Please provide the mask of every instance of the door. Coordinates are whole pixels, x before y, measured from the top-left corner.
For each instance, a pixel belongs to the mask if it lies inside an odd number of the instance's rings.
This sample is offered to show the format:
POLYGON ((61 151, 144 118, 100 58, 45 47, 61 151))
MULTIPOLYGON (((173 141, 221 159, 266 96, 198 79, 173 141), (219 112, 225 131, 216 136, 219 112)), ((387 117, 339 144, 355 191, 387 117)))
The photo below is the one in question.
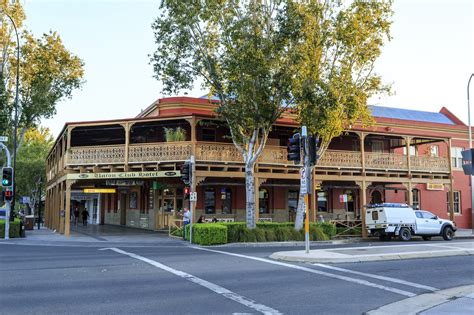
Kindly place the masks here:
POLYGON ((121 193, 120 196, 120 224, 122 225, 126 225, 126 199, 127 195, 125 193, 121 193))
POLYGON ((289 213, 289 222, 294 222, 295 220, 298 202, 299 195, 299 191, 297 190, 289 190, 287 196, 287 205, 289 213))
POLYGON ((416 220, 417 232, 418 234, 429 235, 439 234, 440 227, 439 224, 438 220, 434 219, 433 220, 434 215, 428 212, 424 211, 417 211, 415 212, 416 216, 416 220))

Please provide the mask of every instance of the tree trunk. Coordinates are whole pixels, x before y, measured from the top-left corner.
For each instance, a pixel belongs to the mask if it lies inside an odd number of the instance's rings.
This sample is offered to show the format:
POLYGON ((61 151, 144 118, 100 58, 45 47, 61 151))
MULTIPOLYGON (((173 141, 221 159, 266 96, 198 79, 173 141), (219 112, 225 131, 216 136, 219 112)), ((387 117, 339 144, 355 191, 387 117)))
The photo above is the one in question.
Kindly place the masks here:
POLYGON ((254 163, 246 163, 245 170, 246 192, 246 216, 247 228, 252 229, 256 227, 255 216, 255 201, 256 195, 255 188, 254 167, 254 163))
POLYGON ((304 196, 302 193, 301 195, 302 187, 300 182, 300 191, 299 195, 298 202, 297 210, 295 220, 295 230, 299 231, 300 230, 303 228, 304 222, 304 211, 305 209, 304 196))

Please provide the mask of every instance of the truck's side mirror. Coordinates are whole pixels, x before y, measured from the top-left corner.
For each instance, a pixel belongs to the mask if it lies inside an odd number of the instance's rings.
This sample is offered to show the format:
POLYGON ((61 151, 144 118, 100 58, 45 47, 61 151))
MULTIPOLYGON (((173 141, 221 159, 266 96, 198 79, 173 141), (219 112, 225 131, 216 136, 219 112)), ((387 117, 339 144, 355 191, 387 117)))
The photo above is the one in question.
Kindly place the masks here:
POLYGON ((431 219, 436 220, 438 220, 438 215, 437 217, 436 215, 431 218, 431 219))

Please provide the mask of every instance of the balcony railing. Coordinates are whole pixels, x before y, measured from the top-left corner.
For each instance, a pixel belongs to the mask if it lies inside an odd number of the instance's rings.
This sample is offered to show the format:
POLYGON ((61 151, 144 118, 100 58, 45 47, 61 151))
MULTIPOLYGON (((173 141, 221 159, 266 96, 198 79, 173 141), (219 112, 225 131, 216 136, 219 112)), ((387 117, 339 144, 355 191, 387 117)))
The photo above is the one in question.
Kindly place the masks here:
MULTIPOLYGON (((180 161, 188 159, 192 153, 193 144, 189 142, 174 142, 172 143, 136 144, 129 145, 128 163, 137 163, 169 161, 180 161)), ((67 160, 66 164, 70 166, 77 165, 120 164, 125 163, 125 145, 120 145, 107 146, 75 147, 70 149, 67 155, 67 160)), ((244 159, 233 144, 225 143, 199 142, 195 145, 195 156, 197 161, 213 162, 242 163, 244 159)), ((321 158, 318 163, 318 168, 349 169, 363 169, 361 152, 329 150, 321 158)), ((367 152, 365 156, 365 170, 379 170, 408 171, 408 166, 407 156, 389 153, 379 153, 367 152)), ((449 173, 449 159, 441 157, 411 156, 410 161, 412 171, 449 173)), ((286 147, 274 146, 267 146, 257 161, 262 164, 292 164, 286 160, 286 147)))

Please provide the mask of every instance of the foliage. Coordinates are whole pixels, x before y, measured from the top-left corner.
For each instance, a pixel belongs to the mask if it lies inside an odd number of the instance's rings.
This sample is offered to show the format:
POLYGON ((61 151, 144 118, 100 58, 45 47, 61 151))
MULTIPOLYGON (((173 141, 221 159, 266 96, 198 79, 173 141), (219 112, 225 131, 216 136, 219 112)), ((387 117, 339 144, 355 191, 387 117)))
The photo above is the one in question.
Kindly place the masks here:
POLYGON ((186 131, 184 128, 180 127, 174 128, 170 128, 164 127, 166 142, 185 141, 186 139, 186 131))
POLYGON ((310 223, 310 227, 313 226, 317 226, 321 228, 324 233, 325 234, 330 238, 334 237, 336 234, 336 227, 334 224, 327 222, 320 222, 316 223, 310 223))
MULTIPOLYGON (((73 90, 81 87, 84 73, 82 60, 67 50, 64 46, 59 35, 55 32, 44 34, 39 38, 35 38, 27 31, 22 31, 21 38, 20 74, 19 120, 19 148, 27 129, 36 127, 42 118, 51 118, 56 112, 56 106, 60 100, 71 97, 73 90)), ((5 94, 0 96, 2 104, 0 131, 4 131, 12 138, 14 122, 13 99, 15 88, 16 67, 18 62, 14 53, 17 43, 11 40, 13 35, 10 27, 7 32, 0 33, 3 55, 2 71, 4 87, 0 91, 5 94)), ((1 9, 16 13, 17 25, 19 28, 25 17, 18 0, 11 6, 7 1, 3 0, 1 9)), ((6 17, 2 19, 2 31, 7 23, 3 23, 6 17)))
MULTIPOLYGON (((20 237, 20 220, 18 219, 16 219, 12 222, 10 222, 9 229, 9 237, 12 238, 16 238, 20 237)), ((4 238, 5 236, 5 220, 0 220, 0 238, 4 238)))
POLYGON ((243 157, 246 167, 246 197, 247 225, 250 229, 255 227, 254 165, 263 149, 272 126, 286 108, 294 102, 290 92, 292 76, 288 51, 289 47, 287 39, 281 31, 281 17, 283 6, 279 1, 228 1, 214 0, 190 3, 177 0, 164 0, 161 5, 161 13, 153 25, 157 49, 152 58, 156 78, 162 81, 165 93, 176 93, 182 89, 190 89, 197 78, 203 79, 203 87, 209 91, 210 95, 216 95, 220 101, 217 112, 221 118, 227 122, 234 144, 243 157))
POLYGON ((337 235, 340 236, 360 236, 362 235, 362 231, 361 227, 350 228, 344 227, 337 227, 337 235))
MULTIPOLYGON (((223 244, 227 243, 227 231, 226 227, 219 224, 213 223, 207 223, 205 224, 193 224, 193 243, 201 245, 212 245, 223 244)), ((190 227, 188 224, 186 227, 186 237, 189 241, 189 233, 190 227)))

